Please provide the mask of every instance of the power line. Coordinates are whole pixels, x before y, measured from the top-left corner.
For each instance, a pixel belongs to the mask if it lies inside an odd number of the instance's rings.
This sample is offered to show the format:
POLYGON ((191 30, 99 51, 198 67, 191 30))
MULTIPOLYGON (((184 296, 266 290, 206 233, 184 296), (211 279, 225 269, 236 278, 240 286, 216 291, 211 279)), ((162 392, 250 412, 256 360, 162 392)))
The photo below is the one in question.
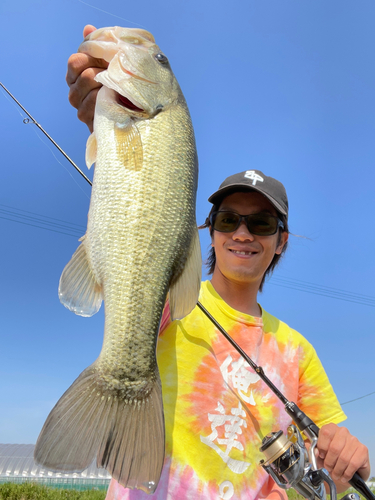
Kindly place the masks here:
POLYGON ((7 209, 11 209, 13 210, 8 210, 0 208, 0 213, 4 213, 18 217, 29 219, 39 220, 44 223, 49 224, 53 224, 57 222, 63 223, 58 225, 71 227, 72 229, 79 230, 85 229, 85 226, 54 218, 35 213, 1 204, 0 203, 0 207, 7 207, 7 209), (30 216, 16 213, 18 212, 22 212, 26 214, 30 214, 30 216), (73 228, 74 225, 77 229, 73 228), (32 217, 36 215, 38 217, 32 217), (54 222, 48 222, 50 221, 56 221, 54 222))
POLYGON ((42 229, 48 230, 49 231, 58 233, 74 237, 76 238, 80 236, 81 234, 80 235, 67 233, 65 232, 59 231, 45 227, 27 223, 20 221, 15 220, 0 216, 0 219, 7 220, 14 222, 20 223, 21 224, 39 228, 42 229))
MULTIPOLYGON (((1 219, 19 223, 30 226, 74 237, 80 237, 86 230, 85 226, 50 217, 2 204, 0 204, 0 217, 1 219)), ((302 280, 282 276, 280 277, 272 277, 269 283, 278 286, 304 292, 329 298, 333 298, 348 302, 375 307, 375 298, 367 295, 354 293, 348 291, 327 286, 320 285, 302 280)))
POLYGON ((5 208, 0 208, 0 217, 1 219, 43 229, 77 238, 83 235, 86 228, 83 226, 58 219, 31 212, 0 204, 0 207, 7 207, 5 208))
POLYGON ((343 293, 339 290, 335 291, 326 289, 318 285, 314 286, 305 285, 296 281, 298 280, 291 279, 285 280, 278 278, 274 277, 268 282, 271 284, 282 287, 296 290, 306 292, 312 294, 354 303, 362 305, 366 305, 371 307, 375 307, 375 298, 365 298, 361 295, 356 294, 348 292, 343 293))
POLYGON ((294 282, 299 283, 303 286, 308 286, 316 290, 338 293, 339 294, 345 295, 350 297, 354 295, 357 297, 361 297, 367 300, 371 300, 375 303, 375 298, 369 295, 360 294, 358 293, 354 294, 351 292, 342 289, 324 285, 318 285, 315 283, 311 283, 311 281, 304 281, 294 278, 292 279, 285 276, 279 276, 274 279, 281 280, 286 282, 290 281, 294 282))
POLYGON ((341 407, 342 406, 346 404, 348 404, 356 401, 367 397, 371 395, 375 394, 375 391, 374 391, 370 393, 365 395, 349 401, 343 402, 345 403, 340 403, 341 407))

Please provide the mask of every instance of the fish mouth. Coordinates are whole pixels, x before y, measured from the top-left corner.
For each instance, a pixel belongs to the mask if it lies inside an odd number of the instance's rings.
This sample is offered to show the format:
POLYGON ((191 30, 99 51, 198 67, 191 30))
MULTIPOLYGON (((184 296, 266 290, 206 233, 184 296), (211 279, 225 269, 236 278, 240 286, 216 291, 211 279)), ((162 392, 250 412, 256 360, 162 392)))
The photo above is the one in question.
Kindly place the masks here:
POLYGON ((126 97, 116 92, 117 102, 123 107, 131 111, 136 112, 144 113, 145 110, 137 106, 131 101, 126 97))

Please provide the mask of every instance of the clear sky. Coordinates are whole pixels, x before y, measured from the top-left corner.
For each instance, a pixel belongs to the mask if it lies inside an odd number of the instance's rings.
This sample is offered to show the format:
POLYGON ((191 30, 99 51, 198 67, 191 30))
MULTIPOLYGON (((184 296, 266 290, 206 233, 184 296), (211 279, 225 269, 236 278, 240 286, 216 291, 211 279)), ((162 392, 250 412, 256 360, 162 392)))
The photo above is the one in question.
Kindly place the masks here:
MULTIPOLYGON (((195 129, 200 166, 197 212, 198 224, 203 222, 211 206, 206 200, 227 175, 247 169, 258 169, 283 181, 289 195, 291 232, 290 249, 259 299, 264 308, 304 334, 315 347, 342 404, 375 391, 375 346, 374 233, 372 206, 374 200, 375 118, 375 3, 371 0, 256 0, 238 1, 169 0, 133 2, 88 0, 90 4, 114 15, 101 12, 78 0, 0 0, 0 40, 2 57, 0 79, 83 170, 87 128, 77 120, 75 111, 69 104, 65 77, 67 57, 81 44, 83 25, 144 27, 153 33, 159 46, 167 55, 189 105, 195 129)), ((89 319, 76 316, 61 305, 56 292, 60 274, 78 245, 78 238, 84 233, 91 189, 52 145, 44 146, 34 125, 21 123, 24 115, 0 92, 1 134, 0 201, 1 254, 0 277, 0 323, 1 345, 0 382, 0 443, 35 443, 48 412, 81 371, 95 360, 102 346, 103 312, 89 319)), ((375 394, 343 406, 348 416, 347 426, 369 447, 375 465, 375 394)), ((205 255, 209 241, 206 233, 202 233, 202 250, 205 255)))

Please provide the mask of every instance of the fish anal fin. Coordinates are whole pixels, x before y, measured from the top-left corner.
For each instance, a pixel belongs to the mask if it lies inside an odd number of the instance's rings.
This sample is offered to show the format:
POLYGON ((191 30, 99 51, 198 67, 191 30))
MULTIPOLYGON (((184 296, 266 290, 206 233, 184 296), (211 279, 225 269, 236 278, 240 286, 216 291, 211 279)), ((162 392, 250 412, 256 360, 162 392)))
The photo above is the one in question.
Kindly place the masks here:
POLYGON ((82 242, 64 269, 60 279, 58 292, 60 300, 65 307, 79 315, 88 317, 94 315, 100 308, 103 299, 101 286, 96 280, 90 264, 88 260, 83 237, 81 240, 82 242))
POLYGON ((87 168, 90 169, 92 165, 96 162, 97 154, 97 143, 95 133, 94 131, 89 137, 86 144, 86 152, 85 159, 87 168))
POLYGON ((115 128, 115 135, 117 156, 121 164, 127 169, 139 171, 143 165, 143 147, 140 133, 135 123, 132 121, 123 127, 117 125, 115 128))
POLYGON ((169 292, 169 300, 171 316, 172 320, 182 318, 191 312, 195 306, 198 300, 201 281, 201 269, 202 263, 200 245, 198 233, 198 229, 196 228, 193 235, 186 263, 182 272, 176 279, 172 281, 169 292))
POLYGON ((36 463, 52 470, 66 472, 81 471, 89 467, 96 455, 98 467, 103 467, 124 487, 144 489, 147 493, 153 493, 159 481, 164 461, 165 437, 161 383, 157 368, 155 375, 147 383, 149 390, 148 395, 125 399, 123 394, 126 390, 125 384, 122 390, 111 389, 106 380, 100 376, 94 363, 82 373, 60 399, 49 415, 38 438, 34 453, 36 463))

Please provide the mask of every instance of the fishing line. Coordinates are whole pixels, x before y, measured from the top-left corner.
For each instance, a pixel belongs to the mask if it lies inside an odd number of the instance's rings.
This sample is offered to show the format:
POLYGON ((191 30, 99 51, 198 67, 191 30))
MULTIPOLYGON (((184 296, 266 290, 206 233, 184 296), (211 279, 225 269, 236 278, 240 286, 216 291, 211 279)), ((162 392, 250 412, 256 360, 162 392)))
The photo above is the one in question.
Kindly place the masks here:
MULTIPOLYGON (((11 104, 17 111, 20 115, 22 119, 23 123, 28 123, 29 118, 25 118, 25 116, 20 112, 19 108, 15 103, 13 100, 12 101, 6 92, 5 92, 3 88, 1 89, 2 93, 6 100, 11 103, 11 104)), ((2 84, 1 87, 3 87, 2 84)))
POLYGON ((109 15, 120 19, 138 26, 144 29, 146 29, 145 27, 139 24, 129 20, 117 15, 113 14, 102 9, 92 5, 82 0, 78 0, 79 2, 88 6, 92 8, 102 12, 109 15))
MULTIPOLYGON (((65 165, 61 163, 48 143, 45 142, 41 136, 40 136, 35 128, 32 128, 33 132, 37 135, 38 139, 42 142, 42 144, 46 146, 49 150, 55 159, 66 171, 78 187, 84 194, 89 200, 90 198, 88 195, 79 184, 65 165)), ((30 123, 25 121, 24 119, 24 123, 30 123)))

